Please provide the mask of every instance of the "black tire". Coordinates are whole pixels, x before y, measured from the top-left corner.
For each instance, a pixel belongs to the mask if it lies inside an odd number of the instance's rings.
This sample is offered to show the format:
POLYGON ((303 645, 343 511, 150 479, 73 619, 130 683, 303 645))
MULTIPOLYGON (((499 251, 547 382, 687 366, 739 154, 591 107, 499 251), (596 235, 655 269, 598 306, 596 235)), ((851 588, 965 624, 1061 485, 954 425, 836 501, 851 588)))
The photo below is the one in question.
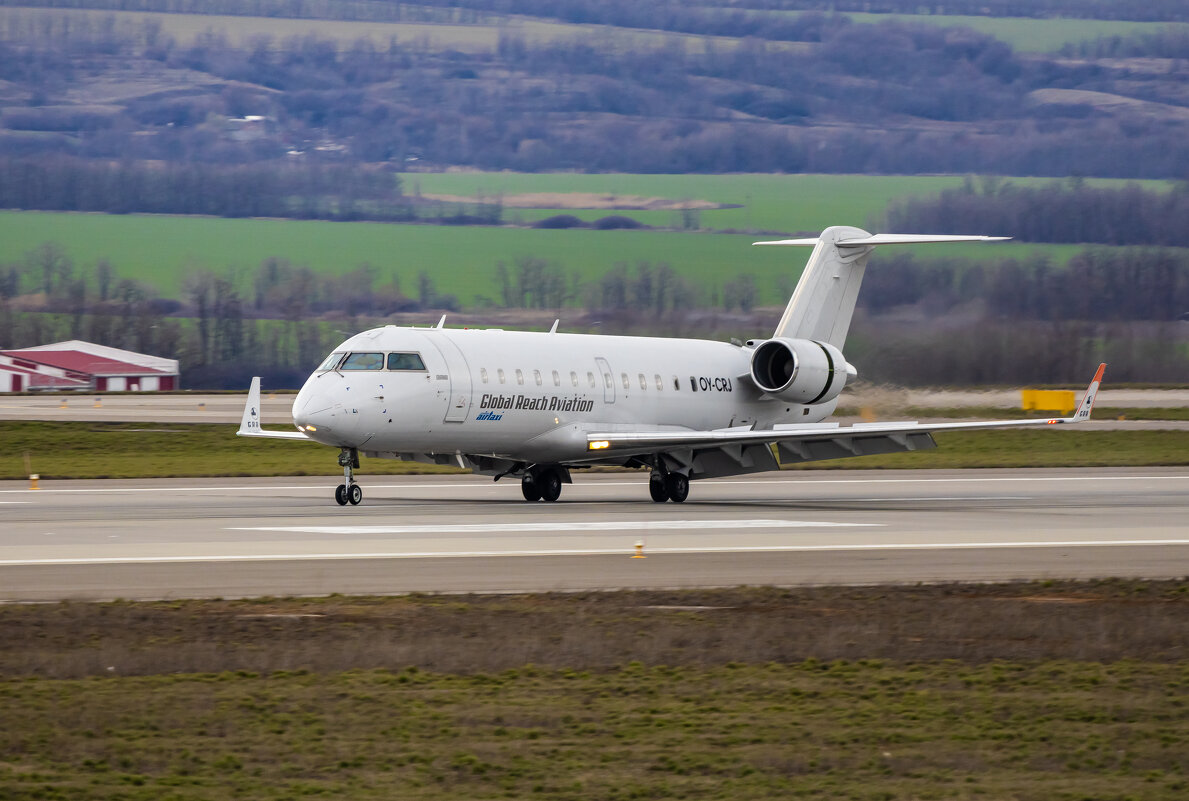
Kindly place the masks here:
POLYGON ((521 486, 523 496, 526 501, 533 502, 540 500, 541 496, 540 490, 536 483, 532 474, 527 474, 522 477, 521 486))
POLYGON ((649 492, 653 502, 662 503, 668 501, 668 493, 665 484, 664 476, 658 473, 651 474, 649 482, 649 492))
POLYGON ((339 505, 346 505, 348 501, 346 484, 341 484, 336 487, 334 496, 336 501, 339 505))
POLYGON ((554 502, 559 499, 562 489, 562 477, 557 469, 547 468, 539 473, 536 478, 535 484, 539 487, 542 499, 548 502, 554 502))
POLYGON ((685 501, 688 496, 689 490, 689 478, 679 473, 670 473, 665 478, 665 489, 669 499, 676 503, 681 503, 685 501))
POLYGON ((357 484, 352 484, 347 492, 349 501, 351 505, 359 505, 362 499, 363 495, 361 487, 357 484))

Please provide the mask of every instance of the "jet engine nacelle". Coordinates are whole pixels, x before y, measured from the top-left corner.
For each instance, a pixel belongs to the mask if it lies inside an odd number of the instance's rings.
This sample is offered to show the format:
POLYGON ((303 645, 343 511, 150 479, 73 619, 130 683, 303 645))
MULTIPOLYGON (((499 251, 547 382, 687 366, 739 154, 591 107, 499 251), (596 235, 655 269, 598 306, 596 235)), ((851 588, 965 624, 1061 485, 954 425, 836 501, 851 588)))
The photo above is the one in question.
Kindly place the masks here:
POLYGON ((751 376, 756 385, 765 392, 786 401, 807 404, 814 404, 829 401, 837 397, 846 383, 849 366, 840 351, 830 344, 802 339, 777 338, 768 340, 756 346, 751 361, 751 376))

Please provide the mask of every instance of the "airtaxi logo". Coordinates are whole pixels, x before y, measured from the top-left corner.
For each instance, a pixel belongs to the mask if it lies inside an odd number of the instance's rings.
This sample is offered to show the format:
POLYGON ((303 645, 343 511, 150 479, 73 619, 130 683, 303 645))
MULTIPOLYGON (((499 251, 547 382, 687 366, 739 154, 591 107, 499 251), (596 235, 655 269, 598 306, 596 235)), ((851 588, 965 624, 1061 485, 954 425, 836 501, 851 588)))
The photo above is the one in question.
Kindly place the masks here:
POLYGON ((477 415, 475 419, 479 421, 497 421, 501 419, 503 415, 489 411, 485 411, 477 415))

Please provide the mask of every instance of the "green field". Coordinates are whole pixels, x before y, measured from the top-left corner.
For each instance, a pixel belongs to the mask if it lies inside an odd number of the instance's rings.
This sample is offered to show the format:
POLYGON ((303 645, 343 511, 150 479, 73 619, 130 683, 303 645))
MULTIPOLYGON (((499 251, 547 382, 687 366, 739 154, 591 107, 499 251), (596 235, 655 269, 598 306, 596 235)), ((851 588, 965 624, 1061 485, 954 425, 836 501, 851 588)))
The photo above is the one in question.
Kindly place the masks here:
MULTIPOLYGON (((0 479, 21 479, 34 472, 44 479, 125 478, 211 476, 333 475, 336 471, 336 450, 310 443, 279 440, 250 440, 234 437, 235 426, 195 424, 16 422, 0 422, 0 479)), ((1021 430, 958 432, 938 435, 938 449, 808 463, 797 469, 942 468, 1189 465, 1189 431, 1063 430, 1021 430)), ((452 472, 459 470, 385 459, 364 459, 361 475, 452 472)))
MULTIPOLYGON (((606 48, 657 46, 663 41, 678 39, 697 49, 710 40, 718 47, 736 45, 738 37, 701 36, 609 26, 571 24, 535 18, 492 14, 487 24, 450 24, 407 22, 381 22, 101 10, 34 8, 19 7, 0 8, 0 31, 6 30, 6 20, 54 21, 87 19, 95 26, 104 18, 114 19, 117 26, 140 27, 144 21, 160 24, 162 31, 187 46, 200 35, 212 32, 224 34, 233 43, 246 44, 255 37, 268 36, 279 42, 287 38, 314 35, 339 41, 344 47, 360 39, 369 39, 383 47, 391 38, 405 44, 418 43, 433 49, 452 49, 472 52, 493 49, 502 35, 513 34, 533 43, 580 37, 597 45, 601 37, 606 48)), ((1176 26, 1165 23, 1075 19, 1051 19, 919 14, 845 13, 856 23, 867 24, 893 20, 944 26, 965 26, 995 37, 1024 52, 1053 52, 1066 44, 1103 37, 1160 32, 1176 26)), ((804 43, 770 42, 769 47, 812 47, 804 43)), ((785 15, 805 12, 769 12, 785 15)))
MULTIPOLYGON (((147 283, 164 297, 179 297, 185 275, 199 269, 247 276, 267 257, 280 257, 326 274, 343 274, 366 263, 375 268, 381 283, 397 276, 405 293, 415 296, 419 272, 430 274, 439 292, 457 295, 465 307, 481 298, 498 299, 497 264, 531 256, 557 263, 565 275, 579 274, 585 282, 597 278, 621 263, 668 263, 680 275, 709 293, 737 275, 748 274, 755 276, 761 305, 781 305, 788 299, 781 289, 800 275, 810 248, 753 248, 750 243, 771 235, 643 231, 545 230, 505 227, 462 227, 365 223, 33 212, 0 212, 0 264, 20 262, 37 246, 48 241, 60 245, 77 266, 86 269, 100 259, 109 259, 119 275, 147 283)), ((992 245, 945 244, 909 248, 925 259, 985 260, 1024 259, 1041 253, 1060 266, 1081 249, 1079 245, 1007 243, 992 245)), ((835 222, 852 222, 854 214, 835 222)))
MULTIPOLYGON (((85 20, 96 27, 106 18, 114 19, 116 26, 139 30, 145 22, 157 23, 162 31, 186 47, 201 35, 212 33, 224 35, 232 44, 245 45, 260 36, 271 37, 278 46, 287 38, 315 35, 323 39, 335 39, 343 49, 361 39, 370 39, 376 46, 385 47, 394 39, 405 46, 416 46, 434 50, 452 50, 479 52, 495 50, 501 36, 509 35, 536 43, 582 38, 585 43, 604 49, 655 47, 672 40, 683 41, 696 52, 709 41, 720 47, 733 47, 741 40, 731 37, 701 36, 598 25, 581 25, 524 17, 493 15, 491 24, 451 24, 408 22, 383 22, 126 11, 0 7, 0 32, 10 28, 11 21, 32 21, 38 25, 51 23, 62 26, 68 18, 73 22, 85 20)), ((772 46, 795 48, 812 46, 804 43, 775 42, 772 46)))
POLYGON ((918 15, 846 12, 855 23, 874 23, 889 21, 968 27, 1006 42, 1020 52, 1055 52, 1068 44, 1105 37, 1160 33, 1179 28, 1189 30, 1189 26, 1172 23, 1058 18, 1053 19, 923 14, 918 15))
MULTIPOLYGON (((700 227, 716 230, 816 232, 830 225, 878 226, 889 203, 900 198, 935 195, 945 189, 963 186, 964 176, 902 176, 791 174, 716 174, 526 173, 464 171, 444 173, 410 173, 403 176, 405 194, 421 193, 490 198, 521 193, 588 193, 609 196, 659 197, 675 200, 702 200, 738 207, 704 210, 697 212, 700 227)), ((505 219, 534 220, 565 212, 589 220, 615 213, 630 216, 650 225, 680 227, 681 211, 522 209, 505 208, 505 219)), ((1171 188, 1171 182, 1110 179, 1090 179, 1085 182, 1091 186, 1118 187, 1134 182, 1150 190, 1171 188)), ((1054 182, 1051 178, 1008 177, 1009 183, 1026 186, 1042 186, 1054 182)))

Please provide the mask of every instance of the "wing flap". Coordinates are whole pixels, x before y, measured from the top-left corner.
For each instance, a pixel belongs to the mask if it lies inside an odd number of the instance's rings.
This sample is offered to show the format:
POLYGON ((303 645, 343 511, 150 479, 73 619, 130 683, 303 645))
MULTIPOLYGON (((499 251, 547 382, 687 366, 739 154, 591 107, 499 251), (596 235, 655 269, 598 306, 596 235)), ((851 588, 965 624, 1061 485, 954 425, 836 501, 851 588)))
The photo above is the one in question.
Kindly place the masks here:
POLYGON ((783 452, 800 455, 802 461, 908 450, 935 446, 931 436, 934 432, 1074 424, 1089 419, 1095 397, 1105 368, 1104 364, 1099 367, 1076 412, 1072 417, 935 423, 905 422, 865 423, 843 426, 814 424, 799 426, 784 425, 772 429, 742 430, 736 428, 701 431, 651 431, 591 433, 587 435, 588 450, 602 454, 642 454, 678 448, 694 449, 763 444, 777 445, 783 452))

